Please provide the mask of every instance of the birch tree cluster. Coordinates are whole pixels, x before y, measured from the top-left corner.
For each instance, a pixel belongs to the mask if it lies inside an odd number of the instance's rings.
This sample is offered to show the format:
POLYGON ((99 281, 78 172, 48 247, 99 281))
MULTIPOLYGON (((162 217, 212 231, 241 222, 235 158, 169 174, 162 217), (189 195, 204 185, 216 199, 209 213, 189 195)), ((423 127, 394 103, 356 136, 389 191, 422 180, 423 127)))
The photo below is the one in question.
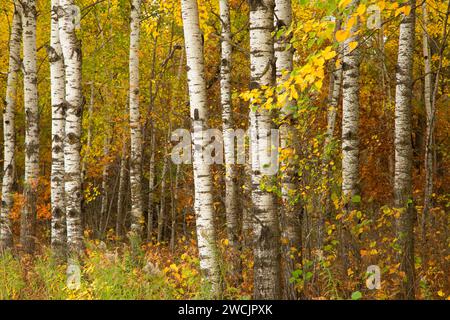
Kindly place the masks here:
POLYGON ((149 282, 161 276, 175 298, 252 299, 448 299, 450 295, 448 247, 450 135, 450 0, 316 0, 156 0, 0 0, 0 93, 2 97, 0 249, 0 261, 28 256, 34 261, 48 252, 52 260, 93 273, 92 256, 115 262, 130 258, 137 268, 123 276, 132 280, 141 271, 149 282))

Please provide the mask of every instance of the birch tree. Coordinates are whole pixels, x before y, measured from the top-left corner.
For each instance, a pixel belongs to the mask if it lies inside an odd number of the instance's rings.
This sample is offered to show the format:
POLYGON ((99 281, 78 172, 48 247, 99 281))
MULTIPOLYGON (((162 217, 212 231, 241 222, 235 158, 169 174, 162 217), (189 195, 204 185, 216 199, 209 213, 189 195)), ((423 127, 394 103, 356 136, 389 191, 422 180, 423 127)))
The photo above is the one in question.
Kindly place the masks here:
POLYGON ((8 74, 5 101, 5 106, 3 112, 3 127, 4 143, 3 147, 4 151, 3 171, 1 201, 0 224, 0 252, 4 249, 11 248, 13 243, 12 234, 12 227, 9 215, 13 205, 13 190, 14 174, 15 152, 15 121, 16 97, 18 77, 18 73, 20 69, 21 62, 20 57, 20 50, 22 30, 22 25, 19 5, 15 1, 14 6, 14 11, 11 31, 9 45, 9 59, 8 74))
MULTIPOLYGON (((296 263, 300 259, 291 259, 291 247, 301 251, 301 228, 298 205, 293 204, 294 201, 293 196, 297 187, 296 180, 296 169, 292 156, 287 159, 282 161, 282 167, 286 168, 282 174, 282 195, 283 205, 281 219, 282 236, 285 241, 283 248, 283 256, 285 260, 283 264, 283 272, 284 290, 283 294, 285 299, 296 299, 297 297, 295 286, 290 280, 292 276, 292 272, 297 268, 296 263)), ((281 83, 286 80, 293 68, 293 51, 287 47, 291 39, 286 34, 286 29, 292 24, 292 13, 291 0, 275 0, 275 7, 274 11, 275 17, 275 27, 277 31, 281 31, 275 43, 276 73, 277 81, 281 83)), ((296 103, 296 100, 290 100, 281 109, 282 125, 280 126, 281 138, 281 149, 285 151, 290 150, 289 154, 296 154, 295 139, 295 129, 293 125, 292 110, 296 103)))
POLYGON ((427 120, 425 156, 425 180, 424 205, 422 219, 422 240, 424 240, 426 232, 425 228, 426 224, 425 222, 431 205, 431 196, 433 188, 433 154, 431 146, 434 141, 434 133, 432 129, 432 123, 433 111, 432 105, 433 77, 431 65, 431 53, 428 36, 428 13, 426 0, 422 5, 423 29, 422 36, 423 40, 422 41, 424 64, 424 70, 425 74, 424 79, 424 92, 425 108, 427 120), (429 143, 431 147, 427 147, 429 143))
POLYGON ((228 0, 219 0, 220 9, 221 31, 221 54, 220 83, 221 95, 222 117, 225 163, 225 199, 226 219, 228 239, 232 248, 238 251, 239 245, 239 235, 238 212, 237 194, 236 169, 234 155, 234 134, 231 98, 231 76, 232 54, 231 35, 230 12, 228 0))
MULTIPOLYGON (((281 277, 280 266, 279 233, 278 216, 275 204, 274 194, 262 189, 260 185, 264 178, 264 168, 271 163, 271 159, 267 156, 272 124, 270 113, 259 106, 253 106, 251 112, 251 132, 250 137, 252 160, 252 199, 254 215, 254 237, 255 241, 254 248, 254 299, 277 299, 281 297, 281 289, 280 285, 281 277)), ((274 27, 274 0, 251 0, 250 5, 250 50, 251 78, 250 88, 253 89, 274 84, 274 45, 272 35, 274 27)))
POLYGON ((59 0, 51 0, 51 28, 50 45, 47 49, 50 63, 51 91, 52 117, 52 154, 51 177, 51 206, 52 210, 51 233, 51 243, 54 253, 58 256, 63 255, 66 245, 66 229, 64 191, 64 135, 65 117, 64 110, 65 106, 64 102, 65 96, 65 85, 64 64, 59 36, 58 10, 59 0))
MULTIPOLYGON (((352 197, 359 195, 359 137, 358 133, 359 127, 359 105, 360 51, 358 47, 354 48, 353 44, 359 42, 359 37, 356 33, 359 27, 359 23, 355 23, 350 31, 351 35, 344 43, 343 72, 343 104, 342 127, 342 191, 347 211, 352 209, 352 197)), ((353 0, 350 6, 353 11, 359 4, 359 0, 353 0)))
POLYGON ((83 107, 85 102, 82 91, 82 59, 81 44, 75 32, 79 12, 73 0, 60 0, 58 18, 59 16, 59 33, 63 56, 65 77, 65 113, 66 117, 65 122, 64 155, 65 185, 64 184, 65 193, 67 236, 68 251, 72 254, 76 254, 80 253, 83 247, 83 233, 81 221, 81 200, 82 196, 81 183, 80 142, 81 132, 81 123, 83 107))
POLYGON ((400 247, 399 259, 400 261, 400 270, 404 272, 406 277, 402 283, 401 297, 407 299, 413 299, 415 294, 414 285, 414 241, 413 237, 414 213, 412 195, 412 154, 413 156, 411 136, 412 131, 411 118, 411 107, 412 91, 413 61, 415 37, 415 0, 410 0, 407 4, 411 6, 411 11, 408 16, 403 16, 400 27, 396 80, 395 109, 395 130, 394 134, 395 154, 394 188, 395 206, 400 213, 397 225, 398 243, 400 247))
POLYGON ((119 182, 119 186, 117 202, 116 230, 116 236, 120 239, 122 239, 125 233, 124 222, 124 201, 126 181, 126 175, 127 153, 127 146, 125 134, 122 138, 123 140, 122 144, 122 148, 120 156, 119 182))
MULTIPOLYGON (((336 124, 337 113, 340 100, 342 86, 343 70, 342 66, 334 66, 330 78, 330 87, 328 100, 327 121, 327 127, 325 140, 324 147, 324 153, 327 154, 330 152, 328 149, 333 139, 333 135, 335 130, 336 124)), ((342 61, 343 56, 342 53, 343 46, 341 44, 339 47, 339 52, 337 58, 332 60, 333 65, 337 61, 342 61)), ((341 26, 341 20, 336 20, 336 26, 335 31, 339 30, 341 26)))
POLYGON ((140 12, 141 0, 133 0, 131 4, 130 39, 129 74, 129 84, 130 88, 129 95, 130 127, 131 140, 130 169, 131 205, 131 234, 139 238, 142 236, 144 220, 143 216, 142 199, 141 171, 142 151, 142 142, 139 103, 139 53, 140 31, 140 12))
POLYGON ((209 165, 204 160, 202 155, 206 142, 203 138, 203 131, 206 127, 207 113, 207 101, 203 51, 203 45, 202 36, 199 25, 198 6, 196 0, 181 0, 181 6, 186 53, 188 82, 190 106, 190 114, 192 122, 193 134, 193 162, 194 184, 194 208, 196 216, 196 227, 197 239, 200 261, 200 268, 207 281, 211 286, 211 291, 213 295, 217 295, 219 291, 219 281, 220 277, 217 258, 216 237, 214 225, 214 213, 212 191, 212 182, 209 165))
POLYGON ((36 25, 37 13, 35 0, 27 0, 21 2, 23 41, 23 59, 24 81, 25 130, 25 167, 24 190, 24 198, 25 202, 21 214, 21 227, 20 240, 23 251, 30 253, 34 251, 35 239, 36 208, 38 179, 39 177, 39 124, 38 103, 37 80, 36 32, 36 25))

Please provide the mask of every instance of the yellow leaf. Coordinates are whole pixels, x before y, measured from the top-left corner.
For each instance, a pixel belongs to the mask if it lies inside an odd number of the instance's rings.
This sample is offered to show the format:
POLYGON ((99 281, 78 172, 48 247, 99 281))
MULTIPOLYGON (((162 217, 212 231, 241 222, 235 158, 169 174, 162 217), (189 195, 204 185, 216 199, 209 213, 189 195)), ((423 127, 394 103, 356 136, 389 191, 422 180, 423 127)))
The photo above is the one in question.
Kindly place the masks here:
POLYGON ((347 7, 351 2, 353 0, 341 0, 339 3, 338 7, 342 9, 343 8, 347 7))
POLYGON ((327 47, 324 51, 323 53, 323 57, 327 60, 329 60, 335 57, 337 54, 334 50, 330 50, 331 47, 327 47))
POLYGON ((405 16, 409 16, 411 12, 411 6, 405 6, 403 10, 403 11, 405 15, 405 16))
POLYGON ((350 51, 352 51, 358 46, 358 42, 354 41, 352 42, 350 42, 349 45, 350 51))
POLYGON ((356 13, 357 11, 357 15, 361 16, 366 12, 366 8, 367 9, 365 4, 360 4, 359 7, 358 6, 356 13))
POLYGON ((346 40, 350 35, 349 31, 345 30, 338 30, 335 35, 336 39, 338 42, 342 42, 346 40))

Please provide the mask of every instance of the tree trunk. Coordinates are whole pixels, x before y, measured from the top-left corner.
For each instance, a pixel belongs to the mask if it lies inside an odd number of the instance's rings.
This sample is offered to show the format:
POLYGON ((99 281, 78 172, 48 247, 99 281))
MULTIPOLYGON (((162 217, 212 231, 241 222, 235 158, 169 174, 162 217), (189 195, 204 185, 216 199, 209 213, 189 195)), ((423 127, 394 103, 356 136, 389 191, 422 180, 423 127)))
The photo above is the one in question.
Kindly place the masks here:
MULTIPOLYGON (((332 65, 333 70, 330 81, 330 89, 328 101, 327 118, 327 128, 324 146, 324 154, 327 158, 330 152, 329 147, 333 139, 335 129, 336 125, 336 120, 337 114, 341 93, 343 73, 343 69, 342 66, 339 67, 335 65, 332 65)), ((339 45, 339 52, 337 58, 342 63, 343 56, 342 51, 343 47, 339 45)), ((340 29, 341 21, 337 19, 336 24, 336 31, 340 29)), ((337 59, 333 59, 332 62, 335 63, 337 59)))
POLYGON ((142 203, 141 167, 142 155, 142 142, 139 103, 139 53, 140 31, 140 12, 141 0, 133 0, 131 6, 130 41, 130 58, 129 56, 130 88, 129 94, 130 102, 130 123, 131 143, 130 166, 130 176, 131 198, 132 205, 131 210, 131 233, 140 240, 142 236, 144 221, 142 203))
POLYGON ((177 220, 177 216, 178 184, 180 172, 180 165, 176 166, 175 180, 174 184, 172 183, 173 179, 171 174, 171 227, 170 248, 172 253, 174 252, 176 243, 176 236, 177 220))
POLYGON ((412 131, 411 116, 412 83, 413 69, 413 60, 415 36, 415 0, 410 0, 409 3, 412 9, 409 15, 403 17, 400 27, 396 81, 395 110, 395 164, 394 185, 395 207, 400 211, 400 215, 397 226, 398 239, 401 251, 399 254, 400 266, 400 270, 404 272, 406 278, 402 283, 401 298, 408 299, 414 299, 415 294, 414 275, 414 240, 413 236, 414 220, 414 207, 412 197, 412 148, 411 135, 412 131))
MULTIPOLYGON (((221 65, 220 74, 221 78, 220 82, 222 114, 222 119, 224 143, 225 165, 225 204, 227 232, 228 238, 230 245, 234 250, 236 255, 239 256, 239 229, 238 220, 237 187, 235 157, 234 130, 233 126, 234 124, 232 112, 231 87, 231 70, 232 54, 231 37, 230 14, 228 0, 220 0, 220 16, 222 29, 221 34, 221 65)), ((233 269, 239 273, 238 259, 234 259, 233 264, 233 269)))
POLYGON ((206 141, 202 137, 207 124, 207 96, 204 67, 203 46, 202 34, 199 27, 198 6, 196 0, 182 0, 181 4, 187 63, 189 93, 193 134, 192 133, 194 147, 193 156, 194 185, 194 207, 196 215, 196 222, 197 240, 200 259, 200 268, 211 288, 212 295, 218 296, 220 289, 220 278, 219 267, 217 257, 218 254, 216 240, 216 234, 214 224, 214 213, 212 191, 212 180, 209 166, 204 160, 202 156, 206 141))
POLYGON ((22 7, 23 49, 24 85, 24 102, 26 118, 25 131, 25 169, 24 192, 25 203, 22 210, 21 217, 21 227, 20 242, 24 251, 30 253, 34 251, 35 244, 36 210, 37 192, 39 173, 39 125, 37 79, 36 33, 36 23, 37 13, 35 0, 21 1, 22 7))
POLYGON ((51 30, 50 45, 48 48, 48 52, 50 64, 51 84, 52 122, 52 155, 51 178, 51 203, 52 211, 51 234, 51 244, 54 254, 58 257, 64 256, 66 247, 66 225, 65 212, 64 187, 64 157, 65 115, 64 111, 65 85, 64 64, 61 46, 59 38, 59 33, 58 12, 59 0, 52 0, 51 5, 51 30))
MULTIPOLYGON (((359 128, 359 103, 360 51, 359 47, 352 49, 351 44, 359 41, 359 36, 355 34, 358 31, 359 23, 355 23, 351 30, 352 36, 347 39, 344 44, 343 73, 343 105, 342 128, 342 151, 343 155, 342 164, 342 191, 346 208, 349 212, 352 208, 352 197, 359 194, 359 136, 358 132, 359 128)), ((355 9, 359 4, 359 0, 352 0, 351 7, 355 9)))
POLYGON ((123 141, 121 154, 120 159, 119 187, 117 203, 116 231, 116 235, 118 239, 122 239, 125 234, 124 219, 124 201, 126 181, 126 167, 127 159, 126 154, 127 148, 126 137, 123 137, 123 141))
POLYGON ((155 208, 154 205, 155 171, 155 160, 156 140, 154 128, 152 122, 150 131, 151 137, 151 152, 149 166, 149 189, 148 210, 147 233, 147 239, 149 242, 152 240, 153 228, 153 220, 155 208))
POLYGON ((82 58, 81 43, 78 39, 75 31, 74 16, 76 11, 73 0, 60 0, 59 33, 62 49, 65 67, 66 86, 65 87, 66 117, 65 128, 64 151, 65 187, 67 238, 69 252, 73 254, 80 254, 83 247, 83 234, 81 216, 81 202, 82 198, 81 181, 81 170, 80 155, 81 145, 80 141, 81 135, 81 123, 83 106, 85 102, 82 91, 82 58))
MULTIPOLYGON (((294 282, 290 282, 291 277, 294 270, 300 268, 300 257, 297 253, 301 251, 301 229, 299 213, 300 209, 294 198, 297 189, 296 166, 294 159, 297 150, 295 141, 296 135, 295 128, 292 124, 293 120, 292 115, 292 109, 296 104, 296 100, 289 100, 282 108, 281 113, 282 125, 280 126, 281 142, 281 149, 285 151, 290 150, 292 155, 282 161, 282 167, 286 168, 282 173, 282 182, 281 184, 283 205, 281 215, 281 226, 283 242, 282 248, 284 261, 283 266, 283 298, 296 300, 298 297, 294 282), (293 247, 297 250, 294 254, 294 259, 291 258, 293 247)), ((290 38, 283 34, 281 34, 275 43, 276 71, 277 81, 281 83, 286 80, 293 68, 293 51, 286 46, 290 43, 290 38), (287 72, 286 76, 283 75, 287 72)), ((291 0, 275 0, 275 26, 276 30, 285 30, 290 27, 292 20, 292 13, 291 0)))
MULTIPOLYGON (((253 117, 251 125, 252 180, 252 199, 254 210, 254 237, 255 241, 254 252, 254 299, 277 299, 281 297, 280 251, 279 246, 280 241, 278 216, 275 205, 275 197, 273 193, 261 189, 260 185, 265 176, 266 166, 271 164, 271 159, 267 155, 270 142, 272 123, 270 113, 259 106, 254 106, 258 109, 252 108, 253 117)), ((264 86, 270 86, 274 84, 274 50, 272 34, 274 27, 274 0, 251 0, 250 5, 250 45, 251 81, 250 88, 255 89, 264 86)))
MULTIPOLYGON (((360 88, 359 84, 360 72, 360 55, 359 42, 360 38, 356 33, 359 28, 359 22, 356 22, 350 31, 352 35, 344 42, 343 73, 343 93, 342 138, 342 194, 344 206, 344 210, 349 214, 356 206, 358 201, 354 197, 359 195, 359 183, 360 179, 359 170, 359 94, 360 88), (351 45, 355 42, 359 43, 356 48, 351 48, 351 45)), ((342 273, 346 274, 349 262, 348 257, 350 235, 346 227, 344 222, 340 221, 338 230, 340 239, 340 244, 339 249, 342 262, 342 273)), ((355 11, 359 4, 360 0, 353 0, 350 6, 352 12, 355 11)))
POLYGON ((164 154, 163 167, 161 177, 160 201, 160 209, 158 213, 157 226, 157 241, 159 242, 163 241, 164 235, 164 223, 166 219, 165 215, 166 203, 166 198, 165 200, 166 192, 166 175, 168 168, 168 159, 167 150, 165 150, 164 154))
MULTIPOLYGON (((101 204, 99 224, 98 237, 103 237, 102 230, 107 228, 107 224, 103 226, 103 222, 108 212, 108 204, 109 200, 108 187, 109 171, 110 165, 109 156, 110 146, 109 148, 110 141, 108 132, 105 132, 106 135, 104 139, 103 155, 106 160, 103 167, 102 176, 102 189, 101 204)), ((107 129, 104 131, 110 131, 107 129)))
POLYGON ((22 25, 20 11, 20 5, 14 2, 14 12, 11 32, 9 44, 9 62, 7 83, 5 101, 5 107, 3 111, 4 154, 2 187, 1 198, 0 231, 0 252, 5 249, 11 248, 13 243, 11 220, 9 216, 13 205, 13 189, 14 175, 15 153, 15 116, 18 73, 20 69, 20 47, 22 31, 22 25))
POLYGON ((425 158, 425 181, 424 204, 422 218, 422 240, 425 245, 426 239, 426 221, 431 205, 431 197, 433 190, 433 155, 434 133, 432 120, 434 113, 432 106, 433 78, 431 64, 431 52, 429 44, 427 4, 424 1, 422 5, 423 25, 423 45, 424 67, 425 74, 424 83, 424 93, 425 107, 427 120, 426 135, 425 158))

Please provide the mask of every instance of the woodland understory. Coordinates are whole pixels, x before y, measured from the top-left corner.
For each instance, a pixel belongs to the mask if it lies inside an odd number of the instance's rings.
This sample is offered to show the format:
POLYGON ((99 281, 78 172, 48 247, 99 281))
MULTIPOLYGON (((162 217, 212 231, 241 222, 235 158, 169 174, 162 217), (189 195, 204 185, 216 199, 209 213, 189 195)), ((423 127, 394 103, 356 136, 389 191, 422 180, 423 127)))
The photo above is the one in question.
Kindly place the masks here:
POLYGON ((0 0, 0 91, 2 110, 0 165, 1 192, 0 233, 0 299, 287 299, 291 300, 388 299, 450 300, 450 0, 0 0), (235 132, 246 132, 241 140, 235 132), (192 139, 180 149, 185 138, 192 139))

